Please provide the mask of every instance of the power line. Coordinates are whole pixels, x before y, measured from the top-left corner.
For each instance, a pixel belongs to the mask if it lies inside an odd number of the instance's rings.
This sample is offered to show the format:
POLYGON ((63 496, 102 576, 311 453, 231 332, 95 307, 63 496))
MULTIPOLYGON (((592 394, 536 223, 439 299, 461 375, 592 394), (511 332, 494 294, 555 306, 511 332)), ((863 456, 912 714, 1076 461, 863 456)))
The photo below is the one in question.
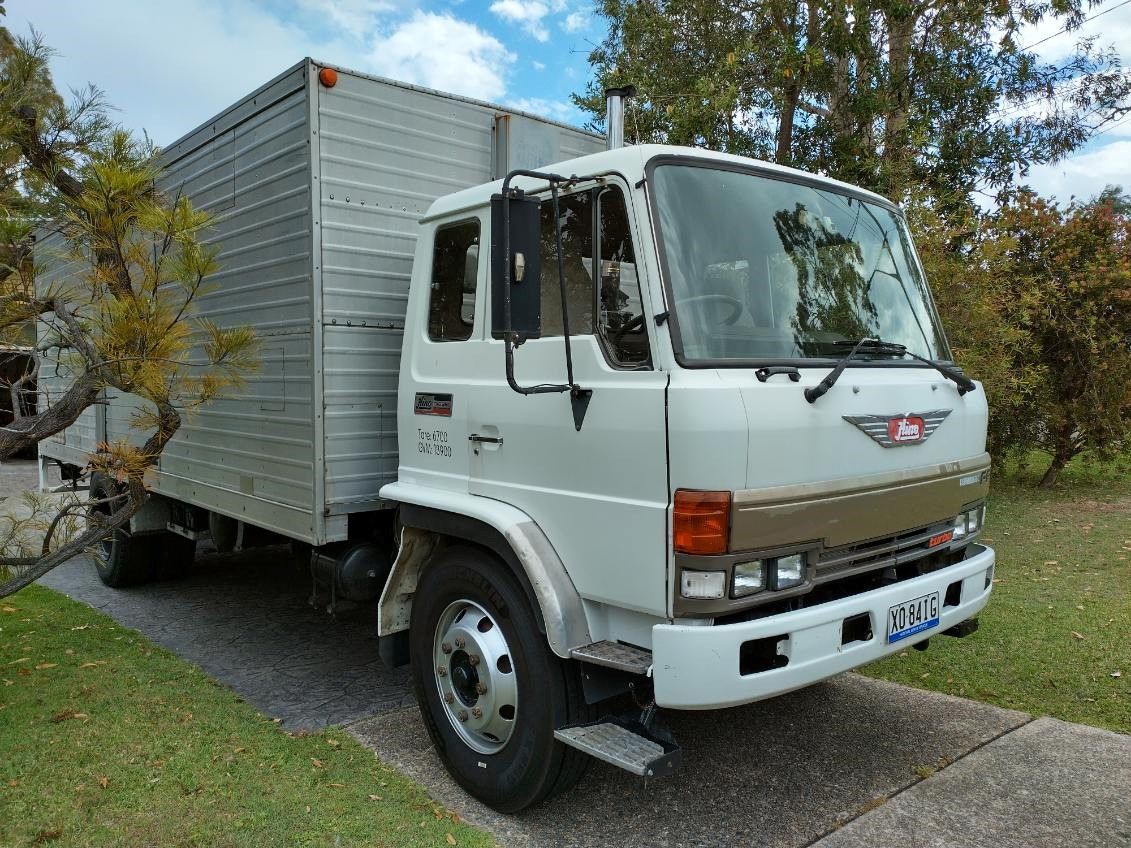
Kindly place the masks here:
POLYGON ((1098 137, 1103 135, 1118 127, 1131 121, 1131 115, 1129 115, 1110 125, 1106 128, 1095 134, 1090 137, 1089 141, 1093 140, 1098 137))
MULTIPOLYGON (((1037 41, 1019 48, 1019 52, 1029 50, 1063 34, 1069 31, 1068 25, 1046 37, 1037 41)), ((1085 18, 1080 22, 1080 26, 1130 3, 1131 0, 1123 0, 1117 4, 1095 14, 1085 18)))

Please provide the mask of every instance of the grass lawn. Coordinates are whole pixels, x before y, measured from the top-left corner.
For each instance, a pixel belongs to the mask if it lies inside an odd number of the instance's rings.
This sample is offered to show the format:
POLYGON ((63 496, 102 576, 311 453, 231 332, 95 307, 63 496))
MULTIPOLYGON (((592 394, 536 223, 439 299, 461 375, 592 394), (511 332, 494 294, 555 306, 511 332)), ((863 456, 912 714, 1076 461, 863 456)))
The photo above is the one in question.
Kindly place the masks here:
POLYGON ((420 787, 388 767, 341 730, 291 735, 197 669, 91 609, 35 585, 0 602, 0 845, 311 846, 486 846, 494 842, 430 800, 420 787))
POLYGON ((963 639, 933 637, 928 652, 910 650, 861 669, 865 674, 1029 712, 1131 733, 1131 471, 1123 461, 1103 466, 1077 463, 1067 468, 1057 489, 1047 492, 1031 488, 1035 469, 1012 469, 1011 479, 994 483, 983 540, 998 552, 994 592, 980 619, 980 631, 963 639))

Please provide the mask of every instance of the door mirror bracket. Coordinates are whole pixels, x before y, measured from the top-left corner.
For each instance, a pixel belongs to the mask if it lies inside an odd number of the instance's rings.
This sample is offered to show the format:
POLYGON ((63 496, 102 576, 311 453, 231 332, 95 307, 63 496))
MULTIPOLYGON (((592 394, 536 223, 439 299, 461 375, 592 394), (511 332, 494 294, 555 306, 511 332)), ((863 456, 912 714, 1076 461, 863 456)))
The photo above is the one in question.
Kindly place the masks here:
POLYGON ((593 390, 580 387, 574 378, 558 203, 559 189, 578 182, 596 179, 599 175, 565 177, 557 174, 520 169, 507 173, 500 194, 492 196, 492 335, 504 341, 506 378, 511 389, 523 395, 570 392, 575 430, 580 432, 593 390), (518 175, 544 180, 549 184, 552 198, 556 257, 562 305, 563 333, 567 383, 520 386, 514 374, 514 350, 529 338, 539 338, 541 331, 540 201, 509 185, 518 175))

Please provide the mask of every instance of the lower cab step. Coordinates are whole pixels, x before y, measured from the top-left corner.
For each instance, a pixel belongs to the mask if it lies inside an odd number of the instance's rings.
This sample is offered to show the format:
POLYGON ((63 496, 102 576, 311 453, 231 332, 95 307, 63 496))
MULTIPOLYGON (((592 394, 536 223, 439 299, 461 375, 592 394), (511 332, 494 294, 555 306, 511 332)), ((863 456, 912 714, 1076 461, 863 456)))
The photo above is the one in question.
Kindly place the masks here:
POLYGON ((669 734, 657 727, 647 728, 638 721, 612 716, 594 722, 566 727, 555 731, 555 737, 558 741, 639 776, 650 778, 672 774, 680 761, 681 751, 669 734))

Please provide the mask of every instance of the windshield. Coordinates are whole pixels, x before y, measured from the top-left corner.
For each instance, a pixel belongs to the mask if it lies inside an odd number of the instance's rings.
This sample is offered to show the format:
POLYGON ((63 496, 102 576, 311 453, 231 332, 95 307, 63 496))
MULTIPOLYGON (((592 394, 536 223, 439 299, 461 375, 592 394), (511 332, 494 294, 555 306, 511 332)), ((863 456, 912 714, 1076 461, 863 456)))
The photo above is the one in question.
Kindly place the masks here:
MULTIPOLYGON (((677 353, 683 363, 720 364, 743 360, 835 358, 845 355, 844 341, 870 337, 904 345, 911 351, 933 360, 949 360, 949 352, 933 310, 924 275, 913 253, 905 224, 893 209, 844 193, 740 171, 664 163, 654 169, 653 185, 662 249, 677 321, 677 353)), ((881 359, 892 356, 878 353, 865 355, 881 359)))

